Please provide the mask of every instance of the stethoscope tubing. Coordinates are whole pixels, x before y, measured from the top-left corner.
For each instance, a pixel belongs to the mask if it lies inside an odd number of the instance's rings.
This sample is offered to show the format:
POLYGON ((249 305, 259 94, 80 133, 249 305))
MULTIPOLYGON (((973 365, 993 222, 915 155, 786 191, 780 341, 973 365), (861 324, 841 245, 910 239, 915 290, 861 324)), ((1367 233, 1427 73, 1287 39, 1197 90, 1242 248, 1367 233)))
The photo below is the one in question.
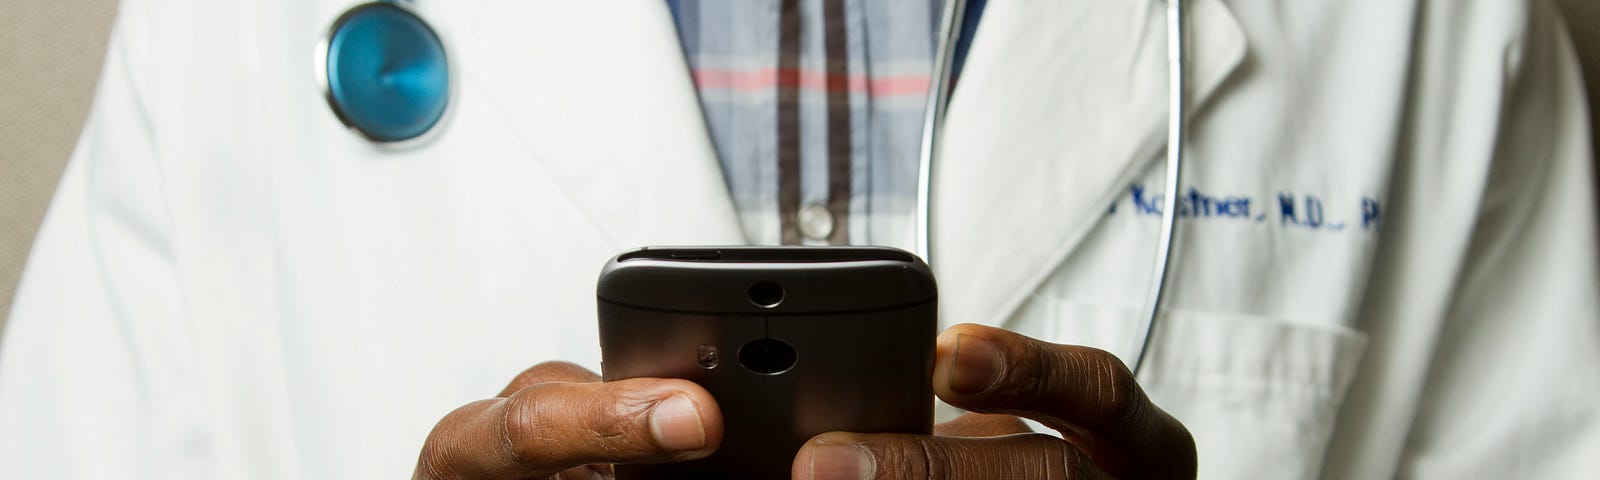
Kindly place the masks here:
MULTIPOLYGON (((1186 16, 1183 0, 1166 0, 1166 13, 1169 75, 1168 80, 1169 110, 1166 161, 1166 193, 1164 197, 1160 231, 1150 282, 1141 313, 1141 323, 1133 345, 1135 353, 1129 367, 1137 377, 1146 363, 1160 311, 1167 292, 1167 280, 1172 262, 1172 252, 1176 231, 1177 211, 1186 136, 1186 82, 1184 54, 1187 43, 1185 26, 1186 16)), ((934 246, 931 238, 933 201, 931 193, 943 125, 948 104, 953 71, 953 61, 966 0, 949 0, 944 3, 938 35, 932 78, 924 115, 919 160, 915 217, 917 221, 915 249, 930 265, 934 265, 934 246)))
POLYGON ((932 79, 927 96, 920 143, 915 211, 918 226, 914 243, 916 251, 931 266, 933 259, 931 235, 932 187, 935 161, 938 154, 941 137, 953 74, 953 63, 965 8, 965 0, 947 0, 943 5, 933 66, 932 79))
POLYGON ((1186 42, 1185 11, 1182 0, 1167 0, 1167 24, 1169 77, 1168 82, 1169 113, 1166 164, 1166 194, 1163 200, 1163 214, 1156 256, 1142 319, 1142 327, 1135 343, 1137 353, 1130 367, 1136 376, 1147 362, 1160 308, 1167 292, 1167 278, 1171 268, 1181 183, 1186 137, 1186 79, 1184 58, 1186 42))

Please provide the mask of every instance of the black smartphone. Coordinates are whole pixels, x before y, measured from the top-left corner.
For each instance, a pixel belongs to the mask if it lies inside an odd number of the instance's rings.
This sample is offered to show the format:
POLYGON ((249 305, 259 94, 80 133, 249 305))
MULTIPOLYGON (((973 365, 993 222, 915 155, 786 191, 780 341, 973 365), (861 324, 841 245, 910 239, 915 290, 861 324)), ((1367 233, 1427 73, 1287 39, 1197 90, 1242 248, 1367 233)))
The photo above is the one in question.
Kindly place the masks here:
POLYGON ((617 255, 604 267, 597 288, 603 378, 608 381, 640 377, 682 378, 706 387, 720 405, 725 435, 718 450, 708 458, 671 464, 616 466, 617 479, 701 478, 788 479, 794 455, 812 436, 831 431, 928 434, 932 430, 934 397, 930 387, 937 329, 935 281, 926 263, 911 253, 884 247, 707 247, 645 248, 617 255))

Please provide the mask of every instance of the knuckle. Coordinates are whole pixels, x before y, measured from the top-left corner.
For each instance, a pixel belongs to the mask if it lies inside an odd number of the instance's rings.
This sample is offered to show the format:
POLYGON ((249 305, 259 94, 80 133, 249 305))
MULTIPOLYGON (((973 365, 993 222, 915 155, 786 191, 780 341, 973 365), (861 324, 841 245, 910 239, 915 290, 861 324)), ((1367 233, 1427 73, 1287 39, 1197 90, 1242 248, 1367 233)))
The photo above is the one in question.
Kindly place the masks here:
POLYGON ((528 386, 553 381, 573 381, 590 377, 592 373, 580 366, 570 362, 562 361, 546 361, 529 368, 520 373, 514 380, 514 384, 528 386))
POLYGON ((546 362, 528 368, 519 373, 512 381, 510 385, 530 385, 539 383, 539 381, 550 368, 550 362, 546 362))
POLYGON ((584 400, 589 403, 591 411, 605 412, 602 416, 589 424, 589 428, 601 451, 609 457, 631 455, 654 449, 648 433, 648 420, 651 404, 650 399, 643 399, 628 395, 613 396, 595 393, 584 400))
POLYGON ((567 383, 547 383, 527 387, 506 398, 501 419, 501 443, 509 464, 528 469, 554 468, 575 462, 579 464, 649 456, 659 453, 649 433, 649 413, 655 401, 626 384, 593 384, 584 386, 567 383))
POLYGON ((578 400, 582 405, 581 409, 593 413, 584 426, 597 451, 609 458, 632 457, 659 453, 660 449, 650 435, 650 415, 657 402, 663 400, 656 380, 641 382, 615 382, 606 384, 578 400))
POLYGON ((1081 375, 1081 381, 1085 383, 1084 391, 1091 395, 1086 404, 1092 406, 1091 417, 1101 419, 1108 423, 1121 423, 1129 421, 1141 415, 1147 402, 1132 372, 1119 358, 1104 350, 1084 347, 1072 349, 1066 352, 1067 360, 1081 375))
POLYGON ((1061 366, 1056 364, 1055 358, 1044 346, 1034 342, 1023 343, 1022 354, 1007 365, 1008 371, 1003 381, 1006 387, 1002 390, 1006 397, 1021 399, 1039 399, 1048 396, 1060 383, 1057 379, 1062 373, 1061 366))
POLYGON ((441 480, 455 478, 450 472, 448 466, 453 464, 452 460, 453 454, 451 449, 446 447, 447 443, 437 440, 431 436, 425 443, 420 454, 415 476, 419 480, 441 480))
POLYGON ((840 432, 829 432, 813 438, 810 444, 845 446, 857 448, 869 455, 873 466, 871 478, 920 478, 932 479, 949 478, 945 450, 934 437, 904 434, 863 434, 840 432))
POLYGON ((869 449, 873 454, 878 465, 877 471, 880 475, 884 473, 898 473, 900 478, 925 478, 932 479, 951 478, 947 448, 930 436, 895 436, 892 441, 880 443, 869 449))
POLYGON ((466 468, 468 452, 463 451, 463 445, 468 443, 465 439, 459 438, 463 435, 462 428, 469 421, 464 418, 474 414, 485 400, 468 404, 458 408, 445 416, 427 436, 419 453, 417 466, 414 475, 419 479, 438 480, 459 478, 463 475, 459 470, 466 468))
POLYGON ((572 369, 581 369, 581 367, 564 362, 555 362, 551 361, 538 364, 524 370, 514 377, 498 396, 503 397, 508 397, 517 392, 526 388, 548 382, 564 380, 569 381, 573 379, 572 369))
POLYGON ((544 389, 537 385, 520 390, 506 398, 500 422, 499 440, 503 459, 507 464, 525 466, 536 463, 542 449, 540 445, 547 444, 552 434, 551 421, 544 397, 544 389))
POLYGON ((1089 459, 1062 440, 1039 434, 1023 434, 1004 437, 953 439, 925 436, 895 436, 891 439, 872 442, 869 451, 873 452, 877 465, 877 478, 916 478, 939 479, 978 478, 1025 478, 1047 480, 1094 478, 1098 469, 1089 459))
POLYGON ((1093 472, 1097 471, 1098 467, 1083 454, 1064 442, 1052 442, 1053 447, 1046 450, 1046 457, 1045 464, 1049 474, 1044 478, 1059 479, 1094 478, 1093 472))
POLYGON ((907 441, 898 442, 895 456, 899 459, 896 469, 889 471, 904 473, 894 478, 917 478, 940 479, 975 478, 979 476, 994 476, 991 478, 1046 478, 1024 464, 1028 456, 1025 449, 1013 448, 1014 440, 1001 437, 955 440, 926 436, 907 436, 907 441))
POLYGON ((1037 434, 1030 434, 1012 437, 995 445, 1001 454, 1008 457, 1000 460, 1000 469, 1005 472, 1004 478, 1035 478, 1045 480, 1061 480, 1083 478, 1097 478, 1098 469, 1087 457, 1065 441, 1047 435, 1037 434))

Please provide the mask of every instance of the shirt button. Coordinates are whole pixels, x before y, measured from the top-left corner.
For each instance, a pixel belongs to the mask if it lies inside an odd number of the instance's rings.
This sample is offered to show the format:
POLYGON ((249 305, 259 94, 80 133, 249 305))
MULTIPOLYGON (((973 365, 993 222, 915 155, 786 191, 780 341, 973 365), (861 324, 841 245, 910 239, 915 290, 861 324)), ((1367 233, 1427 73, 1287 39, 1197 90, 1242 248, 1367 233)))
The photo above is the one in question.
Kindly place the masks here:
POLYGON ((798 222, 801 233, 808 239, 816 241, 823 241, 828 240, 834 229, 834 220, 832 212, 825 206, 819 203, 811 203, 802 208, 798 213, 798 222))

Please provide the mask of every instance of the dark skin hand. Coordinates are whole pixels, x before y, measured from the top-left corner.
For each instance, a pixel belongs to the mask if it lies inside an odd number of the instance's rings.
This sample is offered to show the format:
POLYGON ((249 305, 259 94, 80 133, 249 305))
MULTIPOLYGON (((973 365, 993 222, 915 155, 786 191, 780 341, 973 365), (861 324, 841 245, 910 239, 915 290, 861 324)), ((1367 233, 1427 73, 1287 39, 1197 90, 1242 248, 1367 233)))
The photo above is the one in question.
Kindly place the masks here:
POLYGON ((1063 438, 1030 433, 995 436, 987 433, 1009 433, 1005 427, 980 432, 976 437, 888 434, 825 433, 810 440, 797 455, 792 470, 794 479, 1020 479, 1047 480, 1086 478, 1195 478, 1197 457, 1192 437, 1179 422, 1150 402, 1125 365, 1113 355, 1099 349, 1046 343, 996 328, 965 324, 950 328, 939 337, 934 376, 934 393, 951 405, 977 413, 1031 418, 1060 432, 1063 438))
MULTIPOLYGON (((973 412, 935 427, 935 435, 828 433, 813 438, 798 453, 791 471, 795 479, 953 479, 1194 478, 1196 466, 1193 440, 1183 426, 1149 402, 1121 361, 1101 350, 1045 343, 999 329, 959 324, 939 336, 933 389, 945 402, 973 412), (1031 418, 1060 431, 1066 440, 1030 432, 1017 416, 1031 418)), ((569 479, 610 477, 612 463, 660 463, 702 458, 714 452, 722 439, 720 410, 708 392, 691 382, 673 379, 634 379, 602 383, 595 374, 570 363, 552 362, 536 366, 520 374, 498 397, 461 406, 441 420, 426 440, 413 477, 417 479, 569 479)))
POLYGON ((612 463, 659 463, 702 458, 714 452, 722 439, 722 424, 719 410, 710 394, 692 382, 674 379, 633 379, 602 383, 598 375, 571 363, 549 361, 520 373, 496 398, 470 403, 450 413, 436 425, 424 444, 414 475, 414 479, 585 479, 610 476, 612 463))

